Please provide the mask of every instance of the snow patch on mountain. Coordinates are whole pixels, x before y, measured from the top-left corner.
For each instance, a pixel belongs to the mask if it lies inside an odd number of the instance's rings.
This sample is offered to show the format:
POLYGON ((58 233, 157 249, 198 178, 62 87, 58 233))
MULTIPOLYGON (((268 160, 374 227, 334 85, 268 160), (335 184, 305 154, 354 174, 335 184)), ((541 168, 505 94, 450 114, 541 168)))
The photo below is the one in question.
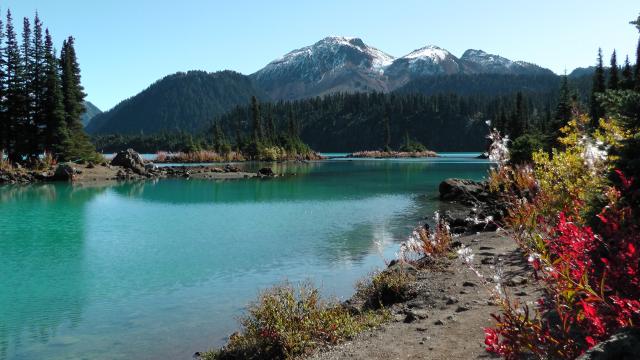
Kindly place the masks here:
POLYGON ((417 59, 421 59, 428 58, 440 63, 442 61, 453 55, 446 50, 434 45, 429 45, 414 51, 402 57, 409 60, 417 59))

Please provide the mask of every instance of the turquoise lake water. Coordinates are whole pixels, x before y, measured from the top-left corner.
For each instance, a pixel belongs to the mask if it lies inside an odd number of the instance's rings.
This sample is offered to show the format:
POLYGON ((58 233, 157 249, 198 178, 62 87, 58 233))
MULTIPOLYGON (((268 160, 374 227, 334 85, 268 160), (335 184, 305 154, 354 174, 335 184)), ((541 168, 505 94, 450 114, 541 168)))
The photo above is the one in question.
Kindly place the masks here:
POLYGON ((237 330, 237 318, 260 290, 285 281, 313 281, 327 295, 342 299, 351 296, 355 282, 393 258, 399 244, 423 218, 438 210, 437 185, 446 177, 483 178, 490 164, 470 157, 448 154, 443 158, 395 160, 355 160, 341 159, 303 164, 280 164, 276 170, 297 176, 268 180, 211 181, 169 180, 98 187, 76 187, 66 184, 47 184, 24 187, 0 186, 0 359, 190 359, 193 353, 223 344, 227 335, 237 330))

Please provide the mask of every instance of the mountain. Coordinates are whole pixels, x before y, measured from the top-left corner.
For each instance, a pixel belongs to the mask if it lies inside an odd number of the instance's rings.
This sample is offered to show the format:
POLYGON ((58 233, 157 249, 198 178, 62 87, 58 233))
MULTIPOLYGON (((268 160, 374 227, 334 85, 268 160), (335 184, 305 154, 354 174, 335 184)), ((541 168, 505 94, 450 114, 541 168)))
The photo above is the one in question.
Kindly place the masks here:
POLYGON ((469 74, 501 74, 524 75, 556 75, 552 71, 533 64, 521 61, 513 61, 497 55, 489 54, 481 50, 476 50, 470 49, 465 51, 460 60, 464 68, 463 72, 469 74))
POLYGON ((191 71, 186 73, 182 72, 167 76, 153 84, 137 95, 122 102, 110 110, 96 116, 89 124, 86 129, 89 133, 123 133, 127 134, 154 133, 165 131, 186 131, 190 132, 199 131, 208 126, 214 117, 228 111, 236 106, 248 104, 252 95, 264 98, 263 92, 254 86, 249 77, 232 71, 209 73, 202 71, 191 71))
POLYGON ((334 36, 325 38, 309 46, 294 50, 271 62, 259 71, 247 76, 231 71, 212 73, 196 71, 171 75, 161 79, 139 94, 124 101, 111 110, 96 116, 87 127, 89 133, 155 133, 165 131, 198 131, 209 125, 213 118, 239 105, 246 105, 253 94, 264 101, 298 100, 336 93, 381 92, 416 92, 424 94, 450 93, 500 95, 518 91, 535 92, 555 91, 558 78, 552 71, 527 62, 515 61, 479 50, 468 49, 459 58, 443 48, 433 45, 423 47, 397 58, 367 44, 361 38, 334 36))
POLYGON ((86 127, 94 117, 103 112, 93 104, 90 102, 86 101, 84 102, 85 110, 81 118, 82 125, 86 127))
POLYGON ((393 57, 373 47, 366 45, 360 38, 340 37, 328 37, 312 45, 295 50, 272 62, 257 72, 251 75, 257 85, 261 88, 274 100, 286 100, 317 96, 335 92, 356 92, 387 91, 387 85, 383 78, 383 70, 394 61, 393 57))
POLYGON ((462 71, 459 59, 446 50, 434 45, 430 45, 414 51, 394 61, 383 71, 388 80, 391 88, 396 88, 416 78, 443 75, 456 74, 462 71))
POLYGON ((459 58, 443 48, 433 45, 425 46, 399 58, 394 57, 374 47, 365 44, 360 38, 338 37, 328 37, 312 45, 295 50, 270 63, 262 69, 251 75, 256 84, 265 91, 272 100, 290 100, 318 96, 338 92, 388 92, 401 87, 415 79, 442 75, 465 74, 555 75, 552 71, 527 62, 515 61, 479 50, 469 49, 459 58))

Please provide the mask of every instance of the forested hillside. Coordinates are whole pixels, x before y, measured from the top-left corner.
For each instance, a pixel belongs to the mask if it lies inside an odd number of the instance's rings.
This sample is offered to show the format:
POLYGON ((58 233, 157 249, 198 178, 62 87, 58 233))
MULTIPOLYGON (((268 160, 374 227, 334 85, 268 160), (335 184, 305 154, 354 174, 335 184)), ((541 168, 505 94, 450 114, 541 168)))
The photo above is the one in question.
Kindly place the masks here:
POLYGON ((158 81, 136 96, 122 102, 114 108, 95 117, 87 127, 87 131, 94 134, 105 133, 137 134, 144 133, 153 133, 167 131, 182 131, 195 132, 207 127, 215 116, 222 114, 237 105, 247 103, 252 95, 262 98, 262 92, 255 88, 249 78, 239 73, 228 71, 209 73, 202 71, 188 71, 190 72, 170 75, 158 81))

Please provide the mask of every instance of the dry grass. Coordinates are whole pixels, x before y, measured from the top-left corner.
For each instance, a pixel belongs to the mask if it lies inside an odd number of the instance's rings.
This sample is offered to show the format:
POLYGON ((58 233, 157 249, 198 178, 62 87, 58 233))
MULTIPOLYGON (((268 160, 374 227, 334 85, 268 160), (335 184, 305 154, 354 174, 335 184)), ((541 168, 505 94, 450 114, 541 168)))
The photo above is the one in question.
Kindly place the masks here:
POLYGON ((362 151, 353 153, 349 155, 349 157, 360 158, 409 158, 432 157, 436 157, 438 156, 436 152, 427 150, 427 151, 410 152, 388 151, 362 151))
POLYGON ((188 153, 181 152, 172 154, 159 153, 156 162, 194 163, 210 163, 219 162, 242 161, 246 161, 242 154, 235 152, 230 152, 226 154, 220 154, 213 151, 202 150, 188 153))
POLYGON ((9 171, 9 170, 13 170, 13 166, 9 160, 4 158, 4 151, 0 151, 0 170, 9 171))

